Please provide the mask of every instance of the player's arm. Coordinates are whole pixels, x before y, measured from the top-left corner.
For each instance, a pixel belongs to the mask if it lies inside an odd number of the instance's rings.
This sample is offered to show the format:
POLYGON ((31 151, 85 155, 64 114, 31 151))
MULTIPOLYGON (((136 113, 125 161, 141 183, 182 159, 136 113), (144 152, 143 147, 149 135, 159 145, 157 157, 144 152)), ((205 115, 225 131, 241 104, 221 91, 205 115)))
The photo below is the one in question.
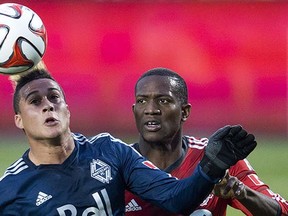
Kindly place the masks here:
POLYGON ((215 183, 211 180, 203 176, 198 165, 194 172, 189 178, 177 180, 165 172, 160 170, 149 161, 145 160, 145 158, 134 160, 132 154, 130 154, 128 165, 128 169, 123 174, 128 187, 127 189, 144 200, 149 202, 170 212, 185 214, 189 214, 194 211, 213 189, 215 183), (129 162, 133 159, 133 163, 129 162))
POLYGON ((182 180, 174 181, 170 178, 168 179, 165 172, 148 170, 139 163, 131 162, 125 164, 133 164, 130 171, 124 173, 128 182, 129 190, 139 196, 143 199, 168 210, 169 211, 183 213, 192 212, 206 197, 212 190, 215 183, 219 181, 225 174, 226 169, 227 169, 241 159, 247 157, 250 152, 257 146, 253 135, 249 134, 240 126, 225 126, 212 135, 205 150, 205 155, 193 173, 190 177, 182 180))
POLYGON ((216 196, 226 199, 233 198, 231 199, 236 199, 254 216, 263 216, 265 215, 278 216, 285 215, 282 212, 281 207, 278 202, 270 197, 263 194, 257 191, 252 189, 241 182, 237 177, 231 176, 227 173, 225 177, 221 182, 214 187, 214 192, 216 196))

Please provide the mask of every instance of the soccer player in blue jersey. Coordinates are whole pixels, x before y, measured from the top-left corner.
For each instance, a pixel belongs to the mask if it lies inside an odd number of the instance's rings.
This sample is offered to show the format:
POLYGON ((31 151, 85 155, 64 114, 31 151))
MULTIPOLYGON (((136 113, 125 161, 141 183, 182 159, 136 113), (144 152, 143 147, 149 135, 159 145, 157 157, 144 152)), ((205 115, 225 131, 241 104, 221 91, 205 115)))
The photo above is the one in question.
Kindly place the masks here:
POLYGON ((36 68, 30 72, 22 75, 17 81, 15 88, 13 104, 15 113, 15 123, 18 128, 24 131, 30 147, 21 158, 11 165, 0 179, 0 215, 19 216, 61 216, 124 215, 125 210, 124 195, 126 189, 138 195, 143 199, 172 212, 187 214, 193 211, 205 198, 213 188, 214 184, 224 176, 226 169, 248 155, 256 146, 255 138, 236 126, 227 126, 220 129, 211 136, 204 156, 192 175, 182 180, 178 180, 160 170, 138 153, 130 146, 106 133, 99 134, 89 138, 77 133, 72 133, 69 127, 70 123, 70 112, 64 96, 64 92, 60 86, 45 68, 36 68))

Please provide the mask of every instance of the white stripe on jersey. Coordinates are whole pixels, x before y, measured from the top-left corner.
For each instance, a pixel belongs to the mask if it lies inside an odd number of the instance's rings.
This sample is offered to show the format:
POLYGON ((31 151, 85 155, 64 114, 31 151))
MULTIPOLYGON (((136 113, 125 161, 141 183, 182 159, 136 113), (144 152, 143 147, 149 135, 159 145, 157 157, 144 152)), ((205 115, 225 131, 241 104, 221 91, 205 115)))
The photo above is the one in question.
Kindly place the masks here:
POLYGON ((92 137, 88 140, 87 141, 91 143, 92 143, 96 140, 100 138, 106 137, 110 137, 112 136, 108 133, 101 133, 92 137))
POLYGON ((82 144, 87 141, 87 142, 91 143, 96 142, 94 141, 100 138, 107 137, 109 137, 112 142, 118 142, 122 143, 126 145, 129 145, 127 144, 121 140, 112 136, 111 134, 107 133, 101 133, 92 137, 91 137, 88 139, 81 134, 73 133, 73 138, 77 140, 81 144, 82 144))
POLYGON ((186 136, 188 141, 188 147, 193 148, 200 149, 204 149, 207 145, 208 143, 208 139, 206 138, 197 139, 197 138, 190 136, 186 136))
POLYGON ((107 133, 101 133, 92 137, 88 139, 81 134, 73 133, 73 137, 78 141, 80 145, 83 145, 86 141, 90 143, 96 142, 94 141, 100 138, 107 137, 109 137, 112 142, 118 142, 123 144, 129 147, 140 156, 142 156, 139 152, 132 147, 131 146, 131 145, 124 142, 120 139, 113 137, 111 134, 107 133))
POLYGON ((24 161, 23 158, 21 158, 15 162, 9 167, 7 169, 4 174, 0 179, 1 182, 5 177, 7 177, 9 175, 15 175, 19 173, 29 167, 28 166, 24 161))
POLYGON ((246 158, 242 161, 244 161, 246 165, 249 169, 250 170, 254 171, 254 169, 246 158))

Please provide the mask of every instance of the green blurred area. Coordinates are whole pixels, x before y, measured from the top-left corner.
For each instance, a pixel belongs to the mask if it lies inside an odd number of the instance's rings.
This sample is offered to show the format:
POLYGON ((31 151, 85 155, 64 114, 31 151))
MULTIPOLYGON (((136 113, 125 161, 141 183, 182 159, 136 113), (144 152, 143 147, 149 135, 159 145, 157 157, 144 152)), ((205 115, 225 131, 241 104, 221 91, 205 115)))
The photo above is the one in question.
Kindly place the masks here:
MULTIPOLYGON (((273 192, 278 193, 283 197, 287 199, 288 197, 288 171, 287 173, 288 164, 286 160, 288 156, 288 147, 286 138, 281 139, 277 138, 268 138, 270 139, 260 140, 258 138, 258 145, 254 151, 249 155, 248 159, 252 166, 256 171, 258 175, 262 181, 269 185, 273 192)), ((20 139, 1 139, 0 144, 0 170, 1 176, 5 170, 8 166, 19 158, 28 147, 26 140, 20 139)), ((234 216, 243 215, 243 213, 228 207, 228 211, 227 215, 232 215, 234 216)), ((129 138, 131 139, 122 139, 129 143, 136 139, 129 138)))

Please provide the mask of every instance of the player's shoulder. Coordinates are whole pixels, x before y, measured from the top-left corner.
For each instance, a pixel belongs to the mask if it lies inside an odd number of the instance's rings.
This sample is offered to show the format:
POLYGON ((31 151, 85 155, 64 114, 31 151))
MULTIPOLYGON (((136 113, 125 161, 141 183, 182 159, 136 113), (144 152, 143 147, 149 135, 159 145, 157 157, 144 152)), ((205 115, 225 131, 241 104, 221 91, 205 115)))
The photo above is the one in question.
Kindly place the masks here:
POLYGON ((16 183, 17 179, 21 179, 22 174, 26 172, 28 170, 29 166, 25 161, 23 157, 20 158, 9 166, 4 173, 0 178, 0 183, 7 182, 7 181, 10 182, 10 180, 13 180, 14 183, 15 181, 16 183))
POLYGON ((114 137, 109 133, 100 133, 96 135, 92 136, 84 136, 83 134, 77 133, 72 133, 74 140, 76 140, 80 145, 89 144, 96 145, 94 144, 99 144, 105 142, 107 142, 123 144, 128 145, 120 139, 114 137))
POLYGON ((208 142, 208 138, 200 138, 192 136, 185 135, 184 137, 183 135, 183 139, 186 141, 187 145, 188 148, 199 149, 203 149, 207 146, 208 142))
POLYGON ((88 137, 78 133, 73 133, 73 137, 76 142, 80 148, 81 150, 81 147, 86 147, 99 149, 103 150, 112 151, 117 150, 115 149, 131 148, 131 147, 120 139, 116 138, 110 134, 108 133, 102 133, 92 136, 88 137))

